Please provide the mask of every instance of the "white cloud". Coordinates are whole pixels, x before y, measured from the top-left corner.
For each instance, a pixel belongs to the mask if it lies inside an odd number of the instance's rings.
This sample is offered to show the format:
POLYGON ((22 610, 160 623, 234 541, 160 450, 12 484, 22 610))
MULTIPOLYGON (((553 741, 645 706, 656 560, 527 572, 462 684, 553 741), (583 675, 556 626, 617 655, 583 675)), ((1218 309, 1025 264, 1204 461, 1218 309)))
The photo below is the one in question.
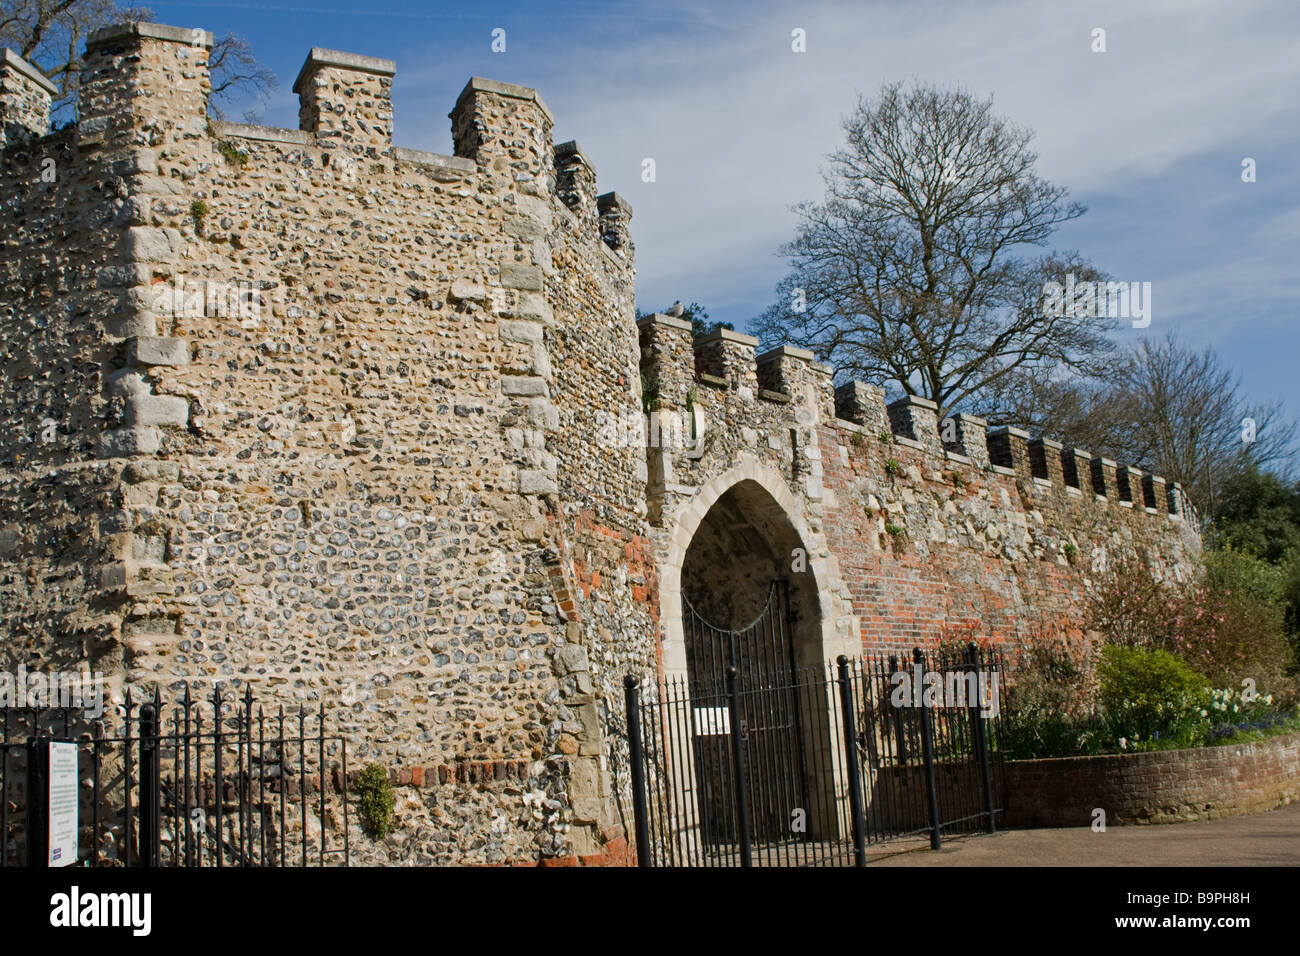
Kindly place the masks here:
POLYGON ((792 203, 822 195, 818 167, 841 140, 840 117, 885 82, 909 78, 965 86, 978 95, 993 95, 998 112, 1035 131, 1041 173, 1096 205, 1066 243, 1125 277, 1154 281, 1159 311, 1211 337, 1241 317, 1272 311, 1296 291, 1295 251, 1300 242, 1296 208, 1261 213, 1257 204, 1236 203, 1240 157, 1259 157, 1262 177, 1298 179, 1291 146, 1299 126, 1300 59, 1294 55, 1300 9, 1283 2, 1042 2, 803 4, 786 11, 771 4, 737 4, 704 12, 683 1, 613 7, 567 8, 558 20, 506 18, 511 52, 494 58, 483 48, 408 38, 408 48, 383 54, 397 58, 398 134, 402 144, 443 151, 450 149, 446 110, 470 73, 536 86, 557 115, 556 140, 578 139, 597 165, 600 190, 618 190, 633 206, 641 304, 658 308, 676 298, 702 300, 717 316, 744 320, 764 305, 784 267, 776 249, 793 234, 792 203), (1108 53, 1090 52, 1092 28, 1107 29, 1108 53), (806 29, 808 53, 790 52, 790 30, 806 29), (656 159, 658 182, 640 183, 641 160, 656 159), (1213 231, 1226 222, 1254 240, 1226 239, 1213 231))

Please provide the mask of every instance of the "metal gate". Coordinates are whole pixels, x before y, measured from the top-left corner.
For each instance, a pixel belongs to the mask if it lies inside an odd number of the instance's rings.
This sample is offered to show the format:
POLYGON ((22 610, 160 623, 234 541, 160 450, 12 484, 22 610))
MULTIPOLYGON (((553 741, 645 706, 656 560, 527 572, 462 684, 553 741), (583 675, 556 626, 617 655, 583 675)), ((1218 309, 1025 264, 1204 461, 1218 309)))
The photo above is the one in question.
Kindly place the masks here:
POLYGON ((351 860, 346 738, 330 729, 324 705, 316 712, 264 713, 247 686, 243 698, 229 699, 218 687, 207 700, 191 697, 188 686, 180 700, 166 704, 156 691, 152 700, 137 704, 128 692, 124 706, 106 715, 113 728, 75 708, 0 708, 0 865, 44 865, 48 834, 39 761, 41 743, 56 739, 77 744, 79 777, 77 865, 95 866, 347 866, 351 860))
MULTIPOLYGON (((643 866, 865 866, 869 845, 929 836, 930 847, 938 849, 944 835, 994 829, 1005 798, 996 692, 1002 676, 999 655, 975 646, 941 648, 927 655, 917 647, 909 657, 876 654, 852 660, 842 655, 830 667, 787 669, 772 663, 788 659, 789 629, 778 595, 751 626, 736 632, 712 629, 688 649, 688 677, 625 675, 627 728, 638 859, 643 866), (934 695, 918 690, 932 686, 943 691, 934 695), (711 667, 726 667, 722 681, 711 667)), ((692 611, 692 633, 700 636, 692 611)))
POLYGON ((739 734, 745 764, 763 772, 746 774, 745 783, 752 839, 763 841, 785 838, 790 832, 792 813, 808 806, 809 779, 798 696, 793 678, 795 665, 786 583, 772 581, 762 611, 747 625, 738 629, 722 628, 707 622, 685 597, 688 676, 695 705, 694 774, 700 795, 702 839, 709 844, 735 844, 739 838, 737 817, 731 812, 736 775, 730 735, 739 734), (731 725, 731 715, 724 703, 728 670, 735 667, 740 691, 736 728, 731 725))

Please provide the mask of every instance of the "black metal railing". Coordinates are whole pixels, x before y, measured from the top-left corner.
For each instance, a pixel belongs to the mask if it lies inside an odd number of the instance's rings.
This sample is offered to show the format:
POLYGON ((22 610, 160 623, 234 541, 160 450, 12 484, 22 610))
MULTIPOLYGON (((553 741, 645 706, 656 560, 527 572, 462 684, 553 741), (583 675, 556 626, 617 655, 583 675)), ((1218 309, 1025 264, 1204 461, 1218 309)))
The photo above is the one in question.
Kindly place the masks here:
POLYGON ((945 834, 995 829, 1002 791, 1001 760, 995 744, 1002 661, 972 645, 957 652, 923 654, 918 648, 909 660, 880 656, 840 660, 832 667, 791 671, 785 679, 728 668, 725 684, 674 679, 644 683, 631 676, 625 682, 638 852, 642 866, 778 866, 863 865, 868 845, 924 834, 937 849, 945 834), (791 713, 797 715, 798 741, 771 729, 787 730, 791 713))
POLYGON ((88 719, 77 709, 2 708, 0 719, 0 866, 43 865, 46 839, 41 766, 36 758, 44 741, 59 740, 77 743, 79 768, 79 864, 93 866, 346 866, 350 859, 347 751, 343 737, 327 732, 326 710, 264 713, 247 687, 243 698, 230 698, 217 689, 207 698, 192 698, 187 687, 181 699, 168 706, 158 694, 143 704, 127 696, 124 704, 102 719, 88 719))

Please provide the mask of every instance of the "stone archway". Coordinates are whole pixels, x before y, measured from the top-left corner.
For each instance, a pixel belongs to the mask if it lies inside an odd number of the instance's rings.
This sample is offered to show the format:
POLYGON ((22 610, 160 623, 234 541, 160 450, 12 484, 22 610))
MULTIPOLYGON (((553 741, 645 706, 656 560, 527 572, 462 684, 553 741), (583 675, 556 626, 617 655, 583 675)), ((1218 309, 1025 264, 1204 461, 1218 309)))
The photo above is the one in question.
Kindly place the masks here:
POLYGON ((738 509, 766 539, 773 553, 784 557, 799 605, 799 621, 796 642, 799 666, 817 666, 844 654, 852 657, 862 653, 858 631, 837 565, 815 523, 808 521, 803 501, 792 493, 777 471, 747 456, 731 469, 704 484, 677 517, 662 566, 660 581, 662 664, 664 678, 685 678, 688 670, 685 630, 683 626, 683 572, 692 543, 712 511, 726 495, 723 508, 738 509), (803 550, 807 571, 793 571, 795 547, 803 550))
POLYGON ((837 792, 843 745, 836 730, 834 687, 826 678, 825 666, 839 654, 860 655, 857 625, 843 596, 838 569, 802 499, 793 494, 778 473, 749 457, 706 484, 679 513, 661 578, 663 677, 672 682, 691 719, 685 771, 679 781, 678 806, 690 807, 683 828, 704 844, 734 841, 734 820, 727 807, 735 792, 729 755, 738 740, 751 770, 745 775, 752 833, 761 843, 789 837, 793 812, 799 811, 805 840, 839 839, 844 795, 837 792), (766 647, 768 670, 744 672, 764 658, 736 649, 751 640, 768 641, 772 635, 751 623, 780 614, 788 632, 779 648, 766 647), (728 706, 717 663, 735 663, 742 676, 735 725, 717 715, 728 706), (701 680, 701 620, 717 630, 733 650, 709 654, 709 680, 701 680))

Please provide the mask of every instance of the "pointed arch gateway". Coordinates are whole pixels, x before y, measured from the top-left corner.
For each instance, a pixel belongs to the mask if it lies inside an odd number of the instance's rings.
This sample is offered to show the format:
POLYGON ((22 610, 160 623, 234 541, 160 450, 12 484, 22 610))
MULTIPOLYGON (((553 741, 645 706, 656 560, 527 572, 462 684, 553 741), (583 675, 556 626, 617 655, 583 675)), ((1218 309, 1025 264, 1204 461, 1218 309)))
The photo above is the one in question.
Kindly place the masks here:
MULTIPOLYGON (((808 522, 803 502, 792 493, 780 473, 749 456, 728 471, 704 484, 677 517, 660 576, 661 632, 663 671, 666 678, 685 678, 689 674, 683 614, 683 571, 698 531, 725 495, 724 511, 733 516, 738 512, 774 552, 782 556, 800 618, 795 638, 798 666, 816 666, 843 654, 853 656, 862 653, 851 605, 840 593, 844 587, 835 558, 830 554, 817 524, 808 522), (806 558, 806 571, 793 571, 794 549, 799 548, 806 558)), ((693 583, 686 593, 699 594, 693 583)))
POLYGON ((740 734, 749 768, 746 785, 755 839, 788 838, 796 811, 801 811, 809 839, 833 838, 841 816, 833 783, 840 750, 834 738, 833 700, 824 681, 809 680, 811 673, 839 655, 861 653, 851 607, 838 595, 842 587, 834 558, 829 555, 816 520, 810 520, 803 503, 775 470, 750 457, 701 487, 677 518, 661 580, 663 677, 691 688, 693 716, 689 805, 693 806, 692 838, 707 843, 732 843, 734 821, 729 809, 731 734, 740 734), (719 708, 726 703, 723 676, 731 664, 741 673, 740 727, 732 727, 719 708))

